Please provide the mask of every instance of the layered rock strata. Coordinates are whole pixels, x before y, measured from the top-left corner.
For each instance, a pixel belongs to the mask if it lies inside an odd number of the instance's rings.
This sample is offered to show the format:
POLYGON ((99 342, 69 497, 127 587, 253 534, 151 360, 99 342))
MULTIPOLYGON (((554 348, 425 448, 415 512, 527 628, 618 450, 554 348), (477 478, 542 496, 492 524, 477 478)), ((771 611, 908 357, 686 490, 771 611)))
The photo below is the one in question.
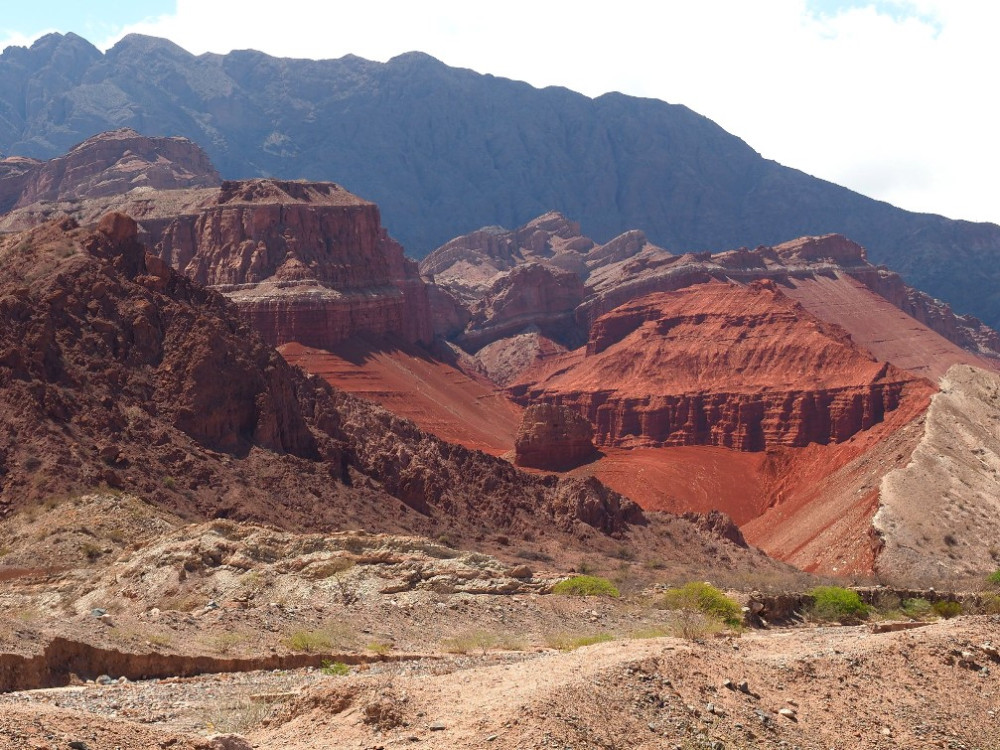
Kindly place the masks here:
MULTIPOLYGON (((905 285, 897 273, 869 264, 864 248, 842 236, 805 237, 771 247, 745 248, 719 253, 689 253, 677 256, 650 243, 642 231, 628 231, 601 246, 578 234, 578 227, 559 215, 549 213, 519 229, 507 232, 492 228, 457 238, 428 256, 421 265, 450 296, 449 325, 438 329, 473 352, 497 340, 489 299, 495 288, 505 288, 512 296, 527 280, 514 277, 519 265, 533 264, 577 274, 584 284, 583 293, 573 312, 574 324, 565 323, 556 331, 555 340, 571 345, 575 335, 581 341, 597 318, 632 300, 657 292, 672 291, 714 280, 747 283, 768 278, 788 287, 814 280, 835 279, 860 284, 973 356, 951 352, 944 367, 956 362, 976 363, 976 356, 994 360, 1000 351, 1000 336, 971 316, 956 316, 947 305, 905 285), (463 317, 454 310, 462 307, 470 313, 461 330, 456 329, 463 317)), ((923 362, 915 365, 922 375, 940 370, 937 363, 923 362)), ((525 327, 543 321, 546 310, 538 308, 536 322, 524 318, 525 327)), ((813 312, 823 318, 823 312, 811 307, 813 312)))
MULTIPOLYGON (((14 157, 0 161, 0 213, 22 208, 26 214, 43 213, 47 207, 35 204, 55 204, 124 194, 134 190, 160 190, 219 186, 221 179, 203 150, 190 140, 180 137, 147 137, 127 128, 95 135, 74 147, 66 154, 47 161, 40 161, 14 157)), ((58 207, 49 205, 49 211, 58 207)))
POLYGON ((295 341, 308 346, 328 349, 354 335, 383 336, 394 335, 410 343, 429 343, 433 336, 427 291, 414 262, 405 258, 402 250, 381 225, 378 208, 332 183, 306 183, 271 180, 224 182, 218 193, 193 212, 156 221, 147 219, 143 224, 160 257, 191 278, 227 295, 269 343, 277 345, 295 341))
POLYGON ((535 404, 525 409, 515 440, 515 465, 557 471, 565 471, 595 458, 597 454, 593 441, 594 431, 592 425, 582 416, 569 408, 553 404, 535 404))
POLYGON ((882 420, 886 412, 896 409, 911 383, 927 388, 924 382, 858 348, 841 328, 823 323, 784 295, 771 281, 744 286, 731 283, 702 284, 676 292, 648 295, 595 320, 587 347, 554 359, 509 390, 522 403, 551 403, 570 407, 594 424, 597 444, 613 446, 713 445, 745 450, 761 450, 771 447, 840 442, 882 420))

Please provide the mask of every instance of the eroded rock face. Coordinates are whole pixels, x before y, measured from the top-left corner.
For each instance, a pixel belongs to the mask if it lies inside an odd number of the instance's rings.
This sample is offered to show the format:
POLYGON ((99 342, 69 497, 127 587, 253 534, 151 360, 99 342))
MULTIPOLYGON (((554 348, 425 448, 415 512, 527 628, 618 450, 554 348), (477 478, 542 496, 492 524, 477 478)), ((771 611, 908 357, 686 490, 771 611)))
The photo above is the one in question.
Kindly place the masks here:
POLYGON ((143 222, 160 257, 189 277, 227 295, 270 344, 279 345, 293 341, 319 348, 329 348, 354 335, 380 336, 395 335, 410 343, 429 343, 433 337, 427 291, 414 262, 405 258, 401 246, 390 238, 381 224, 378 208, 332 183, 307 183, 270 180, 224 182, 219 192, 194 211, 157 221, 143 222))
POLYGON ((536 263, 528 263, 514 268, 496 279, 484 296, 469 307, 470 319, 463 332, 457 338, 457 342, 469 351, 475 351, 490 343, 515 334, 533 326, 551 339, 572 342, 580 336, 574 318, 574 310, 585 295, 581 277, 575 273, 536 263))
POLYGON ((781 293, 772 282, 759 282, 746 287, 728 283, 703 284, 676 292, 650 295, 611 311, 594 322, 586 348, 558 357, 509 390, 523 403, 552 403, 570 407, 594 423, 599 446, 714 445, 746 450, 842 441, 882 420, 885 413, 897 408, 909 385, 924 382, 858 349, 843 330, 819 321, 781 293))
POLYGON ((287 528, 334 528, 349 525, 381 530, 406 529, 422 534, 449 528, 457 537, 482 528, 518 533, 543 527, 571 539, 586 526, 591 532, 618 533, 645 519, 636 505, 598 483, 527 476, 503 460, 440 441, 378 407, 345 394, 289 365, 242 320, 234 304, 173 270, 139 243, 135 220, 112 213, 91 231, 69 221, 44 225, 26 233, 0 237, 0 318, 0 419, 0 515, 49 495, 84 491, 103 484, 133 492, 184 516, 253 519, 287 528))
POLYGON ((534 404, 525 410, 515 441, 515 465, 557 471, 565 471, 595 458, 597 453, 593 443, 594 429, 587 420, 571 409, 553 404, 534 404))
POLYGON ((15 158, 2 161, 3 168, 0 172, 0 211, 30 206, 37 203, 77 200, 122 194, 138 188, 159 190, 216 186, 222 181, 201 147, 186 138, 147 137, 127 128, 96 135, 77 145, 66 154, 45 162, 15 158), (16 190, 17 200, 10 201, 16 190))

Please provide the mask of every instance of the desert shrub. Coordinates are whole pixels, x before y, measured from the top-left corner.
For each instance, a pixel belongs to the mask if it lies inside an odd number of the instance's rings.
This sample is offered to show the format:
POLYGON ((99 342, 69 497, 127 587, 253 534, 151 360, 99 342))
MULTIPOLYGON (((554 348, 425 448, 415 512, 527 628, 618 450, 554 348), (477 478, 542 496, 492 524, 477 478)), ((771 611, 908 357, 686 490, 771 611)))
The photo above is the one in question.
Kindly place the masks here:
POLYGON ((393 647, 392 643, 380 641, 373 641, 367 644, 366 649, 380 656, 387 654, 393 647))
POLYGON ((814 619, 821 621, 834 622, 856 622, 864 619, 868 616, 869 608, 861 600, 857 592, 852 590, 836 586, 820 586, 809 592, 814 601, 809 611, 810 616, 814 619))
POLYGON ((616 597, 620 596, 619 590, 607 579, 595 576, 585 575, 578 575, 560 582, 553 587, 553 594, 562 595, 589 596, 599 596, 616 597))
POLYGON ((978 614, 996 615, 1000 613, 1000 595, 996 594, 991 594, 984 597, 977 609, 978 614))
POLYGON ((442 640, 442 646, 447 652, 463 654, 478 650, 485 654, 487 650, 498 645, 500 640, 498 636, 486 630, 475 630, 453 636, 442 640))
POLYGON ((562 651, 571 651, 576 649, 582 647, 613 640, 613 636, 608 633, 584 634, 585 635, 565 633, 553 633, 546 635, 545 640, 547 646, 562 651))
POLYGON ((992 586, 1000 586, 1000 568, 994 572, 987 576, 987 583, 992 586))
POLYGON ((913 619, 926 619, 934 615, 934 611, 930 602, 923 598, 903 599, 901 606, 901 613, 913 619))
POLYGON ((932 606, 934 612, 939 616, 945 619, 950 619, 961 614, 963 610, 961 603, 954 601, 943 601, 934 602, 932 606))
POLYGON ((689 582, 683 586, 666 590, 660 605, 666 609, 688 612, 696 612, 732 627, 739 627, 742 621, 742 610, 738 603, 710 584, 702 582, 689 582))
POLYGON ((320 669, 321 673, 328 676, 346 676, 350 671, 350 667, 346 664, 342 662, 333 662, 329 660, 322 660, 320 669))
POLYGON ((331 649, 333 644, 328 634, 321 631, 309 630, 292 632, 286 640, 286 644, 289 649, 293 651, 302 651, 308 653, 327 650, 331 649))
POLYGON ((231 653, 248 639, 245 634, 234 632, 226 632, 213 637, 210 644, 215 651, 223 655, 231 653))

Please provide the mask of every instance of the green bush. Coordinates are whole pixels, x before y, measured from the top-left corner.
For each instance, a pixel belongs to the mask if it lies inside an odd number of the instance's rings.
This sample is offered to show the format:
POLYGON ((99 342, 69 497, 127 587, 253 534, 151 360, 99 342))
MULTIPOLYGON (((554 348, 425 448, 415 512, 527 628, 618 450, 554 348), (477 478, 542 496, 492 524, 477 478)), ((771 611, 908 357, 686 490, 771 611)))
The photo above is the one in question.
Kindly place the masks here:
POLYGON ((585 575, 579 575, 560 582, 553 587, 553 594, 562 595, 589 596, 601 596, 616 597, 620 596, 619 590, 607 579, 595 576, 585 575))
POLYGON ((987 578, 987 583, 994 586, 1000 586, 1000 569, 988 575, 987 578))
POLYGON ((904 615, 916 620, 926 619, 932 616, 934 613, 933 607, 929 601, 923 598, 903 599, 901 610, 904 615))
POLYGON ((321 663, 321 673, 328 676, 344 676, 348 675, 350 671, 350 667, 346 664, 342 662, 333 662, 329 660, 323 660, 321 663))
POLYGON ((868 615, 869 609, 861 600, 857 592, 849 589, 835 586, 820 586, 809 592, 814 601, 809 614, 816 620, 831 622, 855 622, 865 619, 868 615))
POLYGON ((740 605, 711 584, 700 582, 690 582, 681 587, 669 589, 664 595, 662 602, 662 606, 667 609, 701 613, 706 616, 722 622, 731 627, 739 627, 742 622, 742 613, 740 605))
POLYGON ((954 601, 939 601, 932 604, 932 608, 937 615, 945 619, 950 619, 961 614, 963 610, 961 603, 954 601))

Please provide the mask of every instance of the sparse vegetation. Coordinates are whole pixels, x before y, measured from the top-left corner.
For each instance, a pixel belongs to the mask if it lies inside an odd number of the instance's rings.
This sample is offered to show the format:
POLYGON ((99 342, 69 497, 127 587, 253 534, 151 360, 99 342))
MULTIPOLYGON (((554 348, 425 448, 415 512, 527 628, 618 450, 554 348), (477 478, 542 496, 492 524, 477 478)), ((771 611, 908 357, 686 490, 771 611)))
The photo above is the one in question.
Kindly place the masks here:
POLYGON ((291 633, 285 642, 289 650, 311 653, 329 650, 333 647, 333 643, 329 635, 323 631, 311 630, 304 630, 291 633))
POLYGON ((485 654, 487 650, 496 646, 500 639, 495 634, 484 630, 476 630, 443 639, 441 643, 444 650, 450 653, 458 653, 463 654, 478 650, 485 654))
POLYGON ((562 651, 571 651, 582 647, 613 640, 613 636, 605 632, 590 634, 573 634, 562 632, 560 633, 553 633, 546 636, 545 641, 547 646, 562 651))
POLYGON ((850 589, 837 586, 819 586, 809 592, 814 601, 808 612, 808 616, 812 619, 823 622, 839 622, 844 623, 859 622, 867 618, 869 614, 869 607, 863 603, 858 593, 850 589))
POLYGON ((558 595, 591 596, 620 597, 620 592, 611 581, 601 577, 586 575, 578 575, 560 582, 553 587, 552 593, 558 595))
POLYGON ((902 601, 901 608, 902 614, 913 619, 922 620, 934 617, 934 611, 930 602, 923 598, 910 598, 902 601))
POLYGON ((987 576, 987 583, 992 586, 1000 587, 1000 568, 994 572, 987 576))
POLYGON ((372 641, 367 644, 366 648, 373 653, 380 655, 385 655, 393 648, 393 644, 382 641, 372 641))
POLYGON ((738 603, 710 584, 702 582, 689 582, 683 586, 670 589, 664 594, 661 604, 663 608, 688 612, 696 612, 731 627, 740 627, 742 620, 742 612, 738 603))
POLYGON ((342 662, 335 662, 328 660, 322 660, 320 669, 321 673, 328 676, 346 676, 350 671, 350 666, 342 662))
POLYGON ((943 601, 934 602, 932 606, 934 612, 943 619, 950 619, 963 613, 963 608, 960 602, 948 600, 941 600, 943 601))
POLYGON ((212 648, 219 654, 225 655, 230 653, 247 639, 243 634, 234 632, 223 633, 213 637, 211 644, 212 648))

